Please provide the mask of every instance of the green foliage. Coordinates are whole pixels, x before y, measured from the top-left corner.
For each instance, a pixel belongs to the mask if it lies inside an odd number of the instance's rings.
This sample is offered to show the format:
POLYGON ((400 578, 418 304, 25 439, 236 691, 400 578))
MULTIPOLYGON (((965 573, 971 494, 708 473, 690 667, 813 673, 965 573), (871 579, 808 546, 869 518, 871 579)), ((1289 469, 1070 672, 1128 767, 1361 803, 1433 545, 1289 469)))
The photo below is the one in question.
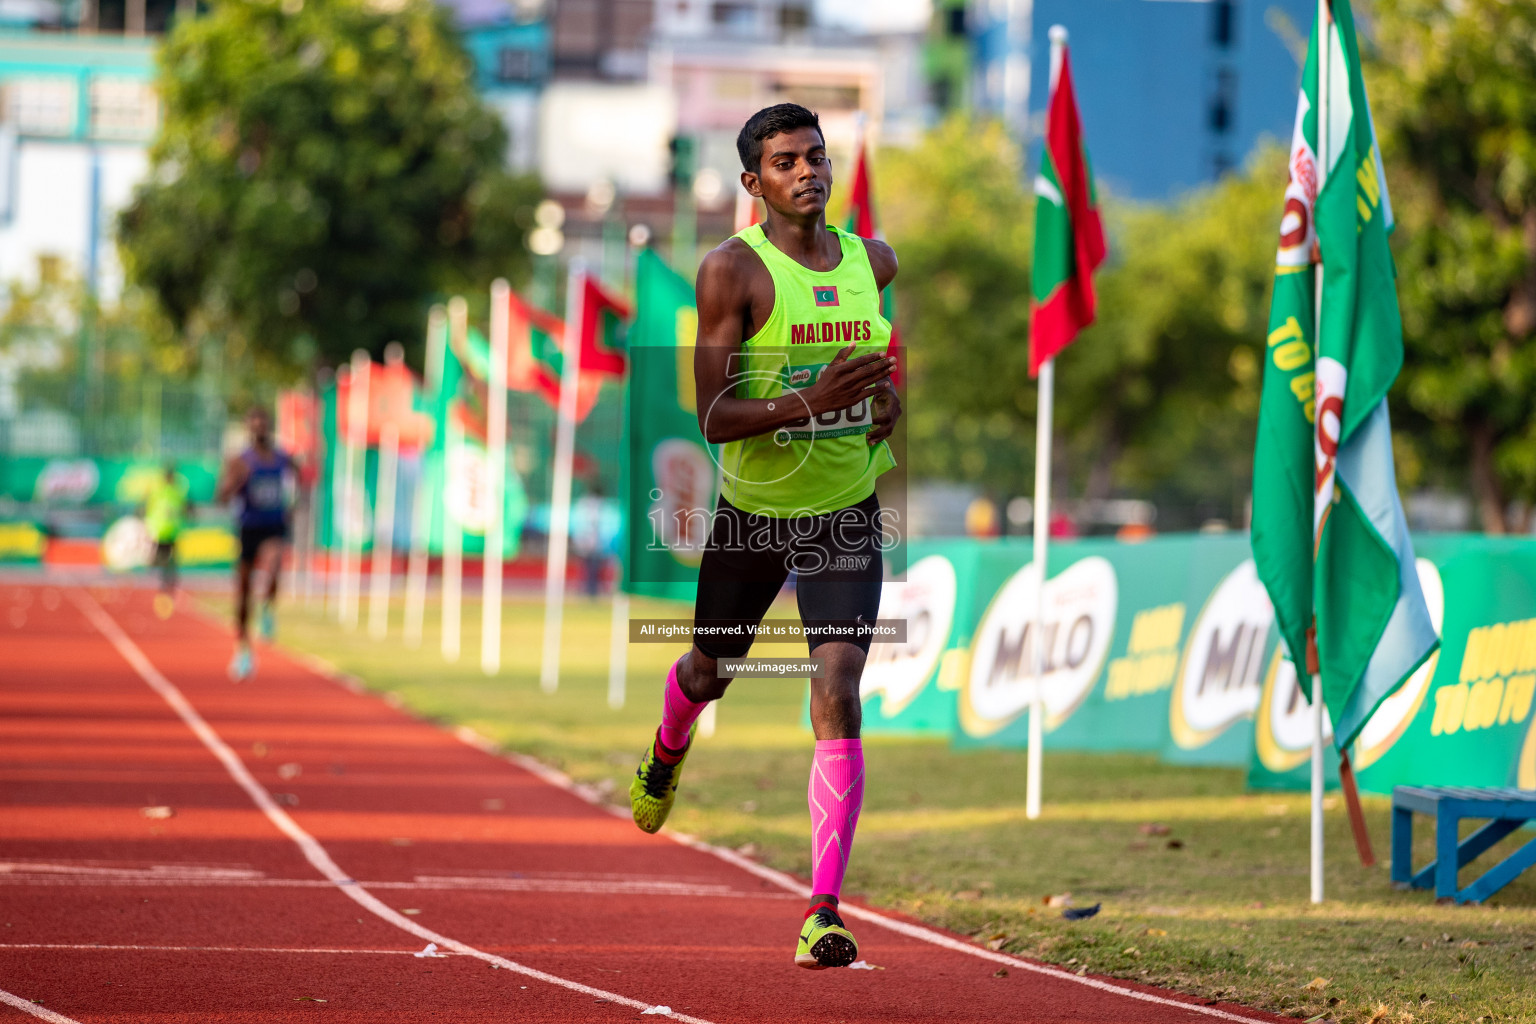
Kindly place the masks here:
MULTIPOLYGON (((1058 493, 1067 497, 1105 498, 1119 493, 1150 497, 1177 511, 1171 525, 1193 525, 1210 516, 1239 518, 1248 492, 1263 340, 1284 171, 1284 154, 1274 147, 1262 150, 1244 171, 1165 207, 1142 207, 1106 200, 1111 259, 1098 276, 1099 320, 1060 359, 1057 377, 1058 493)), ((910 373, 908 411, 913 472, 922 477, 974 482, 997 497, 1030 492, 1036 391, 1027 362, 1033 205, 1023 186, 1017 151, 995 124, 955 117, 910 152, 887 153, 880 167, 889 234, 903 264, 898 284, 910 373)))
POLYGON ((1472 486, 1485 530, 1496 532, 1525 527, 1536 495, 1536 347, 1529 343, 1536 326, 1536 4, 1528 0, 1376 0, 1369 81, 1385 165, 1400 226, 1397 256, 1407 352, 1397 391, 1417 418, 1408 420, 1420 457, 1447 466, 1446 483, 1472 486), (1509 515, 1511 501, 1524 501, 1526 513, 1509 515))
POLYGON ((998 495, 1023 492, 1033 468, 1024 438, 1033 434, 1034 390, 1028 383, 1029 266, 1032 241, 1032 204, 1023 189, 1018 153, 998 124, 957 116, 943 123, 913 151, 887 151, 880 164, 883 221, 902 264, 897 286, 910 387, 906 413, 912 473, 920 477, 979 482, 998 495))
POLYGON ((1062 417, 1073 463, 1089 466, 1088 496, 1105 497, 1114 489, 1149 498, 1188 517, 1182 526, 1213 517, 1241 521, 1250 485, 1264 339, 1286 157, 1276 146, 1259 149, 1244 170, 1163 207, 1110 207, 1111 263, 1099 277, 1099 321, 1059 358, 1062 417))
POLYGON ((162 48, 158 85, 166 118, 152 153, 153 171, 121 218, 122 249, 131 278, 151 291, 178 328, 222 334, 237 357, 245 349, 257 368, 280 372, 344 358, 357 346, 376 351, 391 339, 419 345, 427 302, 444 287, 485 287, 493 276, 523 277, 528 263, 517 211, 537 201, 537 186, 502 171, 506 131, 474 93, 470 61, 453 32, 446 10, 429 0, 408 0, 396 9, 359 0, 217 0, 205 17, 181 22, 162 48))

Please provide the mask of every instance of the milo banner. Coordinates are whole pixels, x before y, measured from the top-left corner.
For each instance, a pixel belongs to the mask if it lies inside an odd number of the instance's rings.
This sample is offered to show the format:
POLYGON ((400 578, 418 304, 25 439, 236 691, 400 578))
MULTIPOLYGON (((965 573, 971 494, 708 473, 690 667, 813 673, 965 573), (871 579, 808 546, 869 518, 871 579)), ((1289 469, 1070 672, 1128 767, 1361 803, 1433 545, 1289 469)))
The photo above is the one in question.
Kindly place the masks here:
POLYGON ((620 546, 624 567, 624 589, 632 594, 692 601, 715 498, 718 472, 713 453, 700 434, 692 365, 697 322, 692 285, 666 265, 653 250, 640 253, 637 269, 636 317, 629 331, 630 378, 628 383, 626 431, 621 470, 621 496, 625 504, 625 533, 620 546))
MULTIPOLYGON (((1053 544, 1043 626, 1045 745, 1050 749, 1152 752, 1171 762, 1248 767, 1251 785, 1263 788, 1306 788, 1312 719, 1275 630, 1272 608, 1254 567, 1246 537, 1187 535, 1127 544, 1102 539, 1053 544)), ((1362 788, 1382 794, 1403 783, 1536 787, 1536 541, 1475 536, 1428 535, 1416 538, 1418 576, 1444 647, 1370 718, 1352 749, 1362 788)), ((863 685, 866 728, 873 732, 950 732, 957 746, 1025 746, 1034 683, 1036 587, 1028 540, 914 542, 908 583, 885 585, 880 616, 908 620, 906 645, 873 645, 863 685)), ((1329 784, 1336 784, 1337 764, 1329 757, 1329 784)))
MULTIPOLYGON (((1416 567, 1432 620, 1442 636, 1442 649, 1377 709, 1350 750, 1362 790, 1387 794, 1398 784, 1536 787, 1536 722, 1531 713, 1536 687, 1536 542, 1478 536, 1426 535, 1413 539, 1419 556, 1416 567)), ((1267 674, 1256 724, 1250 784, 1257 787, 1304 789, 1308 783, 1311 725, 1304 700, 1293 697, 1295 671, 1288 661, 1277 659, 1267 674)))
MULTIPOLYGON (((0 497, 20 502, 33 502, 54 505, 89 505, 112 504, 133 506, 142 504, 151 483, 163 476, 166 460, 110 458, 78 458, 14 456, 0 460, 0 497)), ((188 458, 174 460, 178 472, 187 480, 190 500, 196 505, 212 502, 219 465, 216 459, 188 458)))
POLYGON ((978 579, 980 615, 958 691, 958 744, 1024 746, 1027 742, 1027 712, 1035 695, 1036 629, 1042 649, 1045 745, 1056 749, 1148 751, 1180 763, 1247 764, 1251 742, 1250 720, 1257 704, 1265 653, 1272 642, 1270 605, 1249 560, 1246 537, 1181 536, 1134 544, 1094 539, 1052 546, 1042 625, 1037 628, 1037 578, 1027 540, 990 544, 983 578, 978 579))
POLYGON ((906 621, 905 644, 872 643, 861 681, 861 696, 864 702, 863 731, 868 734, 951 734, 956 727, 955 689, 966 664, 971 628, 975 621, 975 587, 960 585, 977 577, 985 548, 971 542, 914 540, 907 543, 907 569, 904 580, 887 580, 882 589, 878 618, 906 621))

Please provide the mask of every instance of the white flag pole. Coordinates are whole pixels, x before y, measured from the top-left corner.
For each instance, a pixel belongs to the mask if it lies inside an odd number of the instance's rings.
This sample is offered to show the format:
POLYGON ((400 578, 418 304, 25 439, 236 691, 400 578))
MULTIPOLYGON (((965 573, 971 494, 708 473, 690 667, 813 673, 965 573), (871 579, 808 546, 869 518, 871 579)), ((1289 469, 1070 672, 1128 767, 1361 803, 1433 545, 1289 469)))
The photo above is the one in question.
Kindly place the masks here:
POLYGON ((350 390, 350 364, 339 366, 336 371, 337 399, 333 406, 334 425, 332 433, 338 450, 331 454, 331 470, 327 503, 330 542, 326 552, 326 565, 324 581, 325 613, 335 615, 340 622, 341 593, 341 565, 345 560, 346 535, 345 518, 337 511, 346 509, 349 483, 348 458, 349 444, 341 429, 342 410, 340 400, 341 387, 345 384, 350 390))
POLYGON ((366 504, 366 460, 371 358, 366 351, 359 349, 354 352, 351 362, 346 459, 345 502, 342 512, 342 532, 343 536, 340 621, 347 630, 354 630, 360 624, 361 552, 364 537, 363 517, 357 514, 366 504), (365 477, 360 482, 359 473, 365 477))
POLYGON ((616 578, 612 609, 609 682, 608 689, 608 706, 614 710, 623 709, 626 699, 628 639, 629 595, 623 591, 622 578, 616 578))
POLYGON ((491 289, 488 390, 487 454, 488 464, 488 518, 483 565, 481 667, 486 676, 495 675, 500 669, 501 651, 505 486, 507 454, 507 373, 510 287, 504 279, 496 279, 491 289))
POLYGON ((1038 381, 1035 493, 1033 508, 1033 564, 1037 567, 1034 622, 1030 625, 1033 685, 1029 714, 1026 789, 1026 817, 1031 820, 1039 817, 1041 812, 1042 762, 1044 701, 1044 677, 1047 655, 1045 591, 1050 505, 1054 364, 1053 358, 1041 364, 1038 381))
MULTIPOLYGON (((1050 509, 1052 430, 1054 387, 1054 362, 1052 358, 1041 365, 1038 376, 1037 420, 1035 466, 1035 493, 1033 505, 1033 564, 1037 567, 1034 620, 1031 626, 1031 641, 1033 686, 1029 714, 1026 772, 1026 818, 1033 820, 1040 816, 1041 806, 1044 694, 1044 673, 1047 662, 1047 648, 1045 603, 1050 509)), ((1055 94, 1069 32, 1062 26, 1056 25, 1050 28, 1050 91, 1055 94)))
POLYGON ((315 472, 314 481, 305 491, 304 512, 301 530, 296 543, 302 552, 302 592, 305 606, 313 606, 315 597, 317 514, 317 503, 320 487, 317 467, 313 464, 318 453, 317 437, 320 429, 318 395, 306 385, 305 392, 309 414, 310 443, 308 452, 301 453, 310 464, 305 467, 310 471, 315 472))
MULTIPOLYGON (((461 649, 462 528, 462 524, 455 513, 450 496, 456 486, 463 486, 463 481, 454 481, 455 457, 463 445, 462 427, 449 415, 446 430, 444 454, 444 496, 442 615, 441 651, 446 661, 457 662, 461 649)), ((448 304, 449 329, 455 351, 462 352, 467 341, 467 302, 457 295, 448 304)))
MULTIPOLYGON (((1324 828, 1323 809, 1324 787, 1324 708, 1320 672, 1312 672, 1312 708, 1313 730, 1311 756, 1310 857, 1310 901, 1315 904, 1324 902, 1324 828)), ((1317 174, 1318 197, 1329 175, 1329 97, 1330 45, 1332 29, 1328 0, 1319 0, 1317 9, 1318 47, 1318 110, 1316 140, 1317 174)), ((1321 338, 1324 280, 1323 268, 1320 260, 1315 269, 1314 318, 1314 353, 1319 349, 1321 338)), ((1317 195, 1313 198, 1313 224, 1316 224, 1317 195)), ((1333 479, 1330 475, 1324 486, 1333 489, 1333 479)), ((1304 669, 1310 671, 1317 666, 1309 663, 1304 669)))
POLYGON ((393 563, 393 542, 399 447, 399 429, 396 423, 390 422, 382 425, 379 448, 379 463, 374 512, 374 540, 371 564, 369 606, 369 633, 375 640, 387 637, 389 608, 393 563))
MULTIPOLYGON (((427 451, 424 445, 414 494, 410 538, 410 552, 407 571, 404 632, 407 645, 418 649, 422 642, 429 561, 429 548, 432 523, 433 489, 427 474, 427 451)), ((436 304, 429 312, 423 389, 435 409, 439 403, 444 345, 445 310, 436 304)))
POLYGON ((569 267, 567 313, 562 344, 562 369, 553 478, 546 573, 546 603, 541 672, 541 690, 553 694, 558 688, 563 607, 568 549, 579 373, 580 342, 582 326, 585 267, 581 260, 572 260, 569 267))

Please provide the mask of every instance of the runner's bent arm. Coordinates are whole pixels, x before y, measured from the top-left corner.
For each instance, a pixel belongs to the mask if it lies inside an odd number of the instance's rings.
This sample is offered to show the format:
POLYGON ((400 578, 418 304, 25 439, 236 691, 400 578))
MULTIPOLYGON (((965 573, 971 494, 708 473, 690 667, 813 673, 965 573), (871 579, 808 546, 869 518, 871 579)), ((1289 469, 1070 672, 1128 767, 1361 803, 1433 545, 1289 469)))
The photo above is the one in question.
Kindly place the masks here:
MULTIPOLYGON (((903 411, 898 393, 888 379, 883 392, 875 397, 872 406, 872 429, 866 436, 866 440, 871 446, 890 437, 903 411)), ((892 283, 899 269, 897 258, 892 248, 884 242, 874 239, 863 239, 877 286, 882 292, 892 283)))
MULTIPOLYGON (((744 247, 738 252, 728 244, 708 254, 700 267, 697 286, 698 334, 694 360, 699 423, 708 443, 723 443, 773 432, 805 418, 805 406, 798 400, 737 398, 731 376, 732 356, 741 353, 752 303, 750 281, 755 272, 762 272, 757 257, 744 247)), ((852 344, 823 370, 816 383, 798 393, 814 414, 848 408, 877 393, 890 374, 894 361, 877 352, 849 360, 852 344)))
POLYGON ((216 504, 223 504, 229 501, 244 484, 249 474, 249 467, 244 460, 236 456, 226 461, 217 484, 214 500, 216 504))

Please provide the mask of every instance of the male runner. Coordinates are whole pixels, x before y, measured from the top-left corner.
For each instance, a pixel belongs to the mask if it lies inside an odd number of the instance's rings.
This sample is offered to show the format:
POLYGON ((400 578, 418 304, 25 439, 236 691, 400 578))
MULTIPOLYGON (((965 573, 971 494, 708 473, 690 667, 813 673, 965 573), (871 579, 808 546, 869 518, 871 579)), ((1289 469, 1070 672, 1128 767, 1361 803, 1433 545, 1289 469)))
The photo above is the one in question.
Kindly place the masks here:
POLYGON ((264 408, 254 407, 248 415, 249 448, 227 461, 216 491, 216 500, 222 503, 238 497, 239 559, 236 566, 236 598, 235 617, 237 646, 228 670, 232 681, 241 682, 254 675, 255 661, 249 639, 249 606, 254 572, 264 573, 265 584, 259 629, 264 640, 271 641, 275 631, 273 604, 276 598, 282 550, 289 533, 288 508, 292 486, 293 460, 273 443, 271 416, 264 408))
POLYGON ((891 326, 880 315, 880 293, 895 277, 898 263, 890 246, 829 227, 824 217, 833 177, 817 115, 796 104, 779 104, 749 118, 737 140, 746 192, 765 200, 767 220, 735 235, 705 257, 696 283, 699 328, 694 362, 700 423, 707 441, 722 444, 723 488, 698 577, 694 647, 674 665, 666 681, 662 722, 630 785, 633 819, 646 832, 658 831, 670 811, 696 719, 709 701, 721 698, 731 680, 720 660, 742 658, 751 646, 750 629, 759 623, 792 569, 811 654, 824 662, 824 675, 811 680, 811 718, 816 737, 808 794, 813 830, 811 901, 799 939, 794 963, 809 969, 847 966, 858 958, 858 945, 837 912, 840 891, 863 794, 860 681, 870 641, 868 633, 831 639, 814 631, 876 620, 883 570, 875 479, 895 465, 887 440, 901 411, 889 378, 896 361, 886 356, 891 326), (709 626, 726 626, 726 635, 704 632, 709 626))
POLYGON ((154 610, 159 618, 166 619, 173 613, 177 580, 176 543, 183 526, 189 506, 187 482, 178 473, 174 462, 167 462, 162 476, 151 484, 145 500, 145 525, 155 545, 153 563, 160 571, 160 588, 154 600, 154 610))

